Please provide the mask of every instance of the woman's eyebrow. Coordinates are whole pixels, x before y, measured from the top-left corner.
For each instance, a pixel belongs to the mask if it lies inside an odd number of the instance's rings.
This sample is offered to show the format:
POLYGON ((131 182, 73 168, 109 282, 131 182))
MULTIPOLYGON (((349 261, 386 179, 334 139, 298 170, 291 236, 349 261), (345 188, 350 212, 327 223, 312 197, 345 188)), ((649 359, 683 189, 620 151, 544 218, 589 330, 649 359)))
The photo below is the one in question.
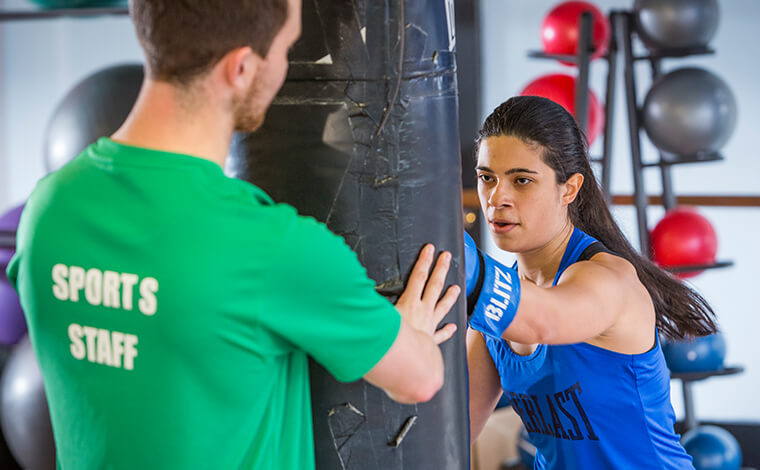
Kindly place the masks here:
MULTIPOLYGON (((540 174, 536 171, 524 168, 513 168, 506 171, 504 175, 508 175, 516 173, 540 174)), ((485 171, 495 173, 492 169, 484 166, 478 166, 475 170, 485 171)))

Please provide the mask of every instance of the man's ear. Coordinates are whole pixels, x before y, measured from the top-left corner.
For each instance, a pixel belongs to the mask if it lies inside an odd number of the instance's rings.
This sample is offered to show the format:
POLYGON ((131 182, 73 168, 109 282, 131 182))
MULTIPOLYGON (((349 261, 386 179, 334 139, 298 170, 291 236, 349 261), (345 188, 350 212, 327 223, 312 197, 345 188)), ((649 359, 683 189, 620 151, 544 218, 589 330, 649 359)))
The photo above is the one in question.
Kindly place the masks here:
POLYGON ((575 173, 569 177, 567 181, 563 185, 562 202, 568 205, 573 202, 576 198, 583 184, 584 180, 583 175, 579 173, 575 173))
POLYGON ((225 54, 220 62, 223 68, 223 76, 228 85, 234 89, 244 91, 248 89, 250 84, 256 76, 261 59, 250 47, 246 46, 234 49, 225 54))

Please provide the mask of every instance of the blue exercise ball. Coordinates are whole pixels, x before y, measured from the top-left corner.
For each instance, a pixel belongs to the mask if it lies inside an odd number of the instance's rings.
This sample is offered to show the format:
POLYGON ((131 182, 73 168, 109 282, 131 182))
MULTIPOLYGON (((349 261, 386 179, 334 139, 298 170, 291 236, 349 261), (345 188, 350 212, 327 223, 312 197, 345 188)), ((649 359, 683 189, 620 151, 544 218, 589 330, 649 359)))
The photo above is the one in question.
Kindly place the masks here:
POLYGON ((733 435, 724 429, 716 426, 705 425, 694 428, 683 435, 682 444, 688 454, 692 456, 695 470, 739 470, 742 462, 742 453, 739 445, 733 435))
POLYGON ((649 49, 657 50, 678 49, 686 49, 706 46, 714 36, 720 19, 718 0, 635 0, 634 9, 637 31, 640 38, 649 49))
POLYGON ((686 67, 671 72, 657 79, 647 94, 642 111, 643 126, 653 144, 663 151, 678 155, 690 156, 718 151, 725 145, 733 133, 737 119, 737 105, 735 97, 726 83, 718 76, 704 69, 693 67, 686 67))
POLYGON ((711 335, 682 340, 670 340, 663 342, 662 347, 667 364, 672 373, 702 372, 715 371, 723 368, 726 351, 726 343, 722 334, 716 333, 711 335))

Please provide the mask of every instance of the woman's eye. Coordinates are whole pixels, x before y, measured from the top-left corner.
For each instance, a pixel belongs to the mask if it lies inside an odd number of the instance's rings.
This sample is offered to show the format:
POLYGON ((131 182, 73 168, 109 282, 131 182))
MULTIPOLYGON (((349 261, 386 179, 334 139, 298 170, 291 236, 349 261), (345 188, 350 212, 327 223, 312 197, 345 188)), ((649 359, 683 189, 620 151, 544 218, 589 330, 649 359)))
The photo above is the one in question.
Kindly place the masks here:
POLYGON ((492 176, 487 174, 481 174, 477 176, 482 182, 487 183, 492 182, 493 180, 492 176))
POLYGON ((518 185, 524 185, 528 184, 533 180, 531 180, 528 178, 516 178, 515 181, 518 185))

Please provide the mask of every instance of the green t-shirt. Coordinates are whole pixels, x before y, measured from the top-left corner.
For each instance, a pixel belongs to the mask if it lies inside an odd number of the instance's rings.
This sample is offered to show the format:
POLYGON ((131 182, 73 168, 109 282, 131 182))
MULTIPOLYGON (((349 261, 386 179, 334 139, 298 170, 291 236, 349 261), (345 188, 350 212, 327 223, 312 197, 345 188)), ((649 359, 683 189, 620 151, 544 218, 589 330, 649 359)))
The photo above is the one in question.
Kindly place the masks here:
POLYGON ((389 349, 400 328, 400 317, 392 305, 374 291, 374 284, 342 239, 311 218, 298 216, 292 207, 275 203, 252 184, 226 177, 219 165, 199 158, 121 145, 105 138, 92 145, 66 167, 40 181, 27 203, 19 228, 17 254, 7 269, 19 292, 44 379, 61 469, 235 468, 301 470, 315 467, 307 353, 342 381, 355 381, 371 369, 389 349))

